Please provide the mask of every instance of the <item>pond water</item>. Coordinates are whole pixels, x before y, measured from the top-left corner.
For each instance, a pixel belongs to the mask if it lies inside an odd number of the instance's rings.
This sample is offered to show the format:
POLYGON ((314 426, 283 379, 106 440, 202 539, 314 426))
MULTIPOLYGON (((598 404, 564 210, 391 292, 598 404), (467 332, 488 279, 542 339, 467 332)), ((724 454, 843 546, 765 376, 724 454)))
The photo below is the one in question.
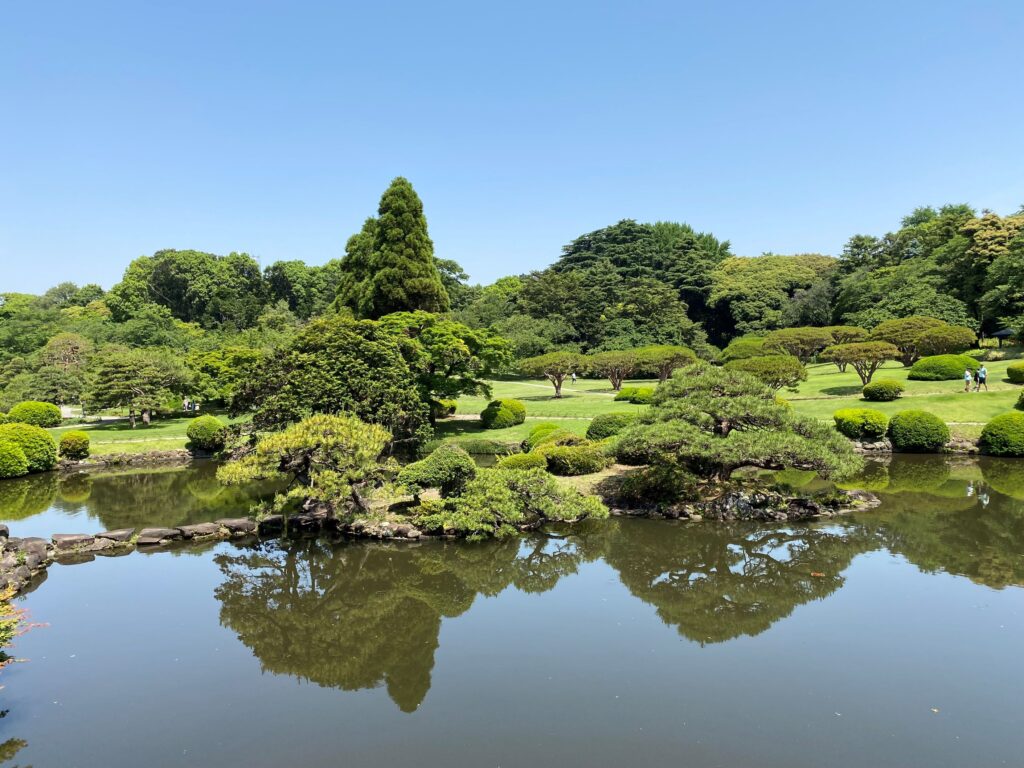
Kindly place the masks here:
MULTIPOLYGON (((497 543, 336 543, 305 541, 218 545, 51 567, 47 579, 21 601, 36 621, 48 623, 18 639, 17 654, 31 659, 1 673, 0 764, 44 766, 729 766, 984 766, 1021 765, 1024 614, 1024 463, 949 461, 929 457, 872 465, 858 484, 878 492, 884 503, 877 511, 823 524, 751 526, 619 519, 497 543)), ((9 496, 3 509, 16 536, 43 522, 53 531, 184 522, 201 508, 238 512, 209 485, 209 468, 95 478, 69 502, 63 487, 25 495, 23 514, 13 513, 9 496)), ((791 472, 783 480, 800 486, 814 480, 791 472)))

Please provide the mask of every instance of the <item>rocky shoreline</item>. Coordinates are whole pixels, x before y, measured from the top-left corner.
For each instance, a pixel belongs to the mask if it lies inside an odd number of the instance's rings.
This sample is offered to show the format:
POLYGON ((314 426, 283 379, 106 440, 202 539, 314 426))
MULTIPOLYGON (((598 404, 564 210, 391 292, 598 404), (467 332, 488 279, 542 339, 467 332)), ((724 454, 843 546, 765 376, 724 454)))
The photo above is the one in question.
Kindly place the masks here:
POLYGON ((269 539, 287 535, 317 535, 328 534, 385 540, 417 540, 426 534, 409 524, 358 519, 348 525, 322 511, 299 513, 286 518, 281 515, 272 515, 258 520, 248 517, 218 519, 214 521, 170 528, 156 527, 119 529, 92 534, 55 534, 48 540, 37 537, 10 537, 7 525, 0 525, 0 588, 11 587, 15 593, 23 591, 42 575, 52 563, 69 564, 92 561, 96 556, 122 556, 136 551, 149 552, 184 544, 195 544, 245 538, 269 539))

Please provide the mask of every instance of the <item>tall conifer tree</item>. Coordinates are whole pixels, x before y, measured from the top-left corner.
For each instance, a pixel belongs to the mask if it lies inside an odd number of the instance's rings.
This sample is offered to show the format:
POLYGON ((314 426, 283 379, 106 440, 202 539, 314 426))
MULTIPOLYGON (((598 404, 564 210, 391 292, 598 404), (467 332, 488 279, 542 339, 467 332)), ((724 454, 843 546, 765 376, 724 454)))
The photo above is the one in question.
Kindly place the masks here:
POLYGON ((372 318, 395 312, 422 310, 430 312, 443 312, 449 309, 449 298, 442 283, 433 255, 433 244, 429 237, 422 203, 409 181, 402 177, 396 177, 382 196, 379 207, 365 303, 362 313, 372 318))

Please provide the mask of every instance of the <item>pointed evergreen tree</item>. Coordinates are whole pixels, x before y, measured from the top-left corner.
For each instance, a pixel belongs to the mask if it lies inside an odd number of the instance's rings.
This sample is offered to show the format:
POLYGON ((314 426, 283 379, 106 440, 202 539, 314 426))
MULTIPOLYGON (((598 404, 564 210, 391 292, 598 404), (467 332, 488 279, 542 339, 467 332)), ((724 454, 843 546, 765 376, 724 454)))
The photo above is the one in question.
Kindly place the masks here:
POLYGON ((363 314, 374 319, 393 312, 422 310, 430 312, 443 312, 449 309, 449 301, 433 256, 433 244, 429 237, 422 203, 408 179, 396 177, 381 198, 378 215, 363 314))

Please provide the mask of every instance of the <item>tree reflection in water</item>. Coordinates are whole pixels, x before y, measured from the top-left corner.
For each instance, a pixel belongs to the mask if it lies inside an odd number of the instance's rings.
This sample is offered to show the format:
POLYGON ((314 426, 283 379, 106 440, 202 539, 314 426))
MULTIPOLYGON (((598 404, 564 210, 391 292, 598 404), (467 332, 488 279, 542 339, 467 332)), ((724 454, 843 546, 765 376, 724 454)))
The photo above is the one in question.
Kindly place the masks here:
POLYGON ((429 542, 422 544, 333 544, 323 541, 265 542, 238 553, 220 554, 215 558, 226 579, 215 592, 221 603, 221 621, 252 649, 265 670, 289 675, 325 686, 353 690, 385 685, 392 700, 406 713, 416 710, 427 694, 442 618, 458 616, 468 610, 477 595, 495 595, 510 585, 527 592, 542 592, 552 588, 563 575, 575 572, 582 556, 576 544, 536 535, 527 539, 478 544, 429 542))

